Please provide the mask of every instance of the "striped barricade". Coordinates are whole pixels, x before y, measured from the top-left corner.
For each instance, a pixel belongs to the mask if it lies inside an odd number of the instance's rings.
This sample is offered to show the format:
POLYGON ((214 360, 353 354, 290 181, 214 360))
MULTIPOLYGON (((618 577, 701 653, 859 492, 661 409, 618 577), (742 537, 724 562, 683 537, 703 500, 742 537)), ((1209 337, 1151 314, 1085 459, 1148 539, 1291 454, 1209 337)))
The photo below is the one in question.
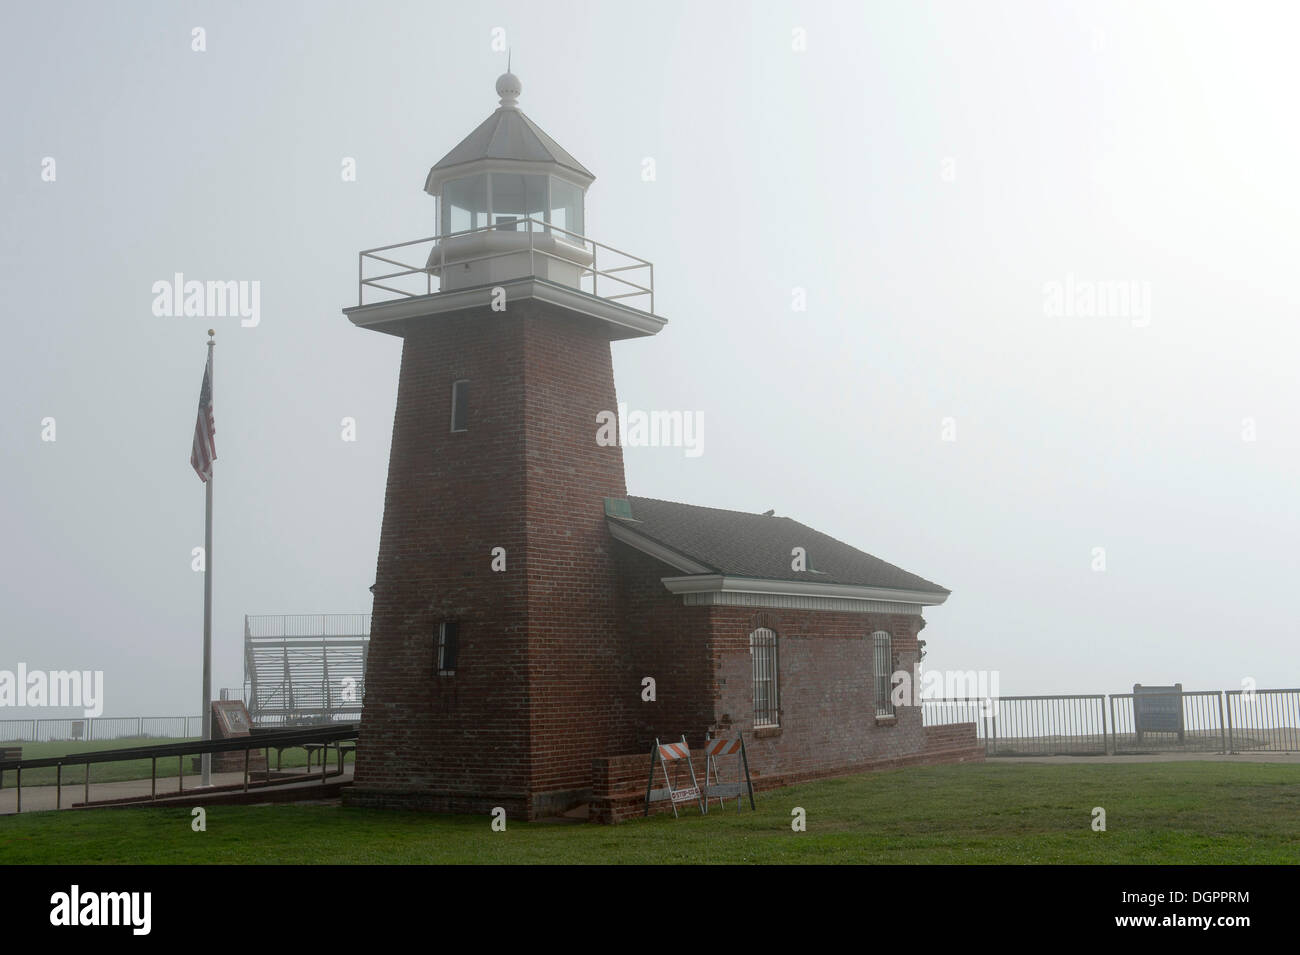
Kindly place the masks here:
POLYGON ((705 748, 706 756, 706 773, 704 792, 704 804, 706 813, 709 801, 716 797, 723 806, 726 797, 733 796, 737 797, 737 809, 740 809, 740 796, 748 794, 751 810, 755 810, 753 789, 742 732, 733 739, 718 739, 706 738, 705 748), (736 782, 722 782, 719 770, 719 757, 738 756, 736 782))
POLYGON ((661 743, 657 737, 651 752, 650 772, 647 787, 645 815, 649 815, 652 802, 671 801, 675 818, 678 814, 676 806, 680 803, 697 801, 703 814, 707 809, 691 762, 690 749, 684 734, 679 742, 661 743), (680 774, 680 763, 683 759, 689 772, 691 785, 678 787, 677 782, 680 774), (663 772, 665 788, 654 789, 656 759, 663 772), (669 763, 674 764, 673 771, 669 772, 669 763))

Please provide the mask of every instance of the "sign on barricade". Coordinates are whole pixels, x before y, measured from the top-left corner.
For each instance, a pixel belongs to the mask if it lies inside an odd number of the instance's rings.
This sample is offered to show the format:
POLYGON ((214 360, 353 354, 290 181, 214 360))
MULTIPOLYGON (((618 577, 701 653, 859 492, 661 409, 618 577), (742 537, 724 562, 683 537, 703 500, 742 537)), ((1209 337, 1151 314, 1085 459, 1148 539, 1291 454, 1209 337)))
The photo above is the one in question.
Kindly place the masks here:
POLYGON ((650 772, 647 787, 645 815, 649 815, 652 802, 671 800, 674 816, 678 817, 677 808, 678 803, 694 801, 698 802, 702 815, 706 809, 691 759, 689 746, 683 734, 680 742, 661 744, 657 737, 651 752, 650 772), (678 787, 677 782, 680 775, 680 763, 683 759, 690 774, 691 786, 678 787), (654 790, 656 759, 663 771, 666 788, 654 790), (669 772, 669 763, 674 763, 673 772, 669 772))
POLYGON ((709 800, 716 797, 724 807, 726 797, 736 796, 739 811, 741 796, 747 794, 751 805, 751 810, 755 810, 753 789, 742 732, 738 733, 735 739, 718 739, 706 738, 705 750, 707 755, 704 794, 704 804, 706 813, 709 800), (722 782, 719 770, 719 757, 738 756, 736 782, 722 782))

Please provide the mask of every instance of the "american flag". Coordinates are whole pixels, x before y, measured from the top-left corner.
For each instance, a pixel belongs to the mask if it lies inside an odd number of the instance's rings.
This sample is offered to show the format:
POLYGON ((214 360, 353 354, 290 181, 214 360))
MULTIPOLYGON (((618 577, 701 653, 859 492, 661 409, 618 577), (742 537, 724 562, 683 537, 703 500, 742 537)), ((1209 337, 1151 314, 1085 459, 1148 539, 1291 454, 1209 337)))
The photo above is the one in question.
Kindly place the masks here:
POLYGON ((216 457, 214 440, 215 428, 212 399, 211 374, 211 350, 207 361, 200 394, 191 458, 191 465, 205 484, 212 476, 212 464, 216 457))

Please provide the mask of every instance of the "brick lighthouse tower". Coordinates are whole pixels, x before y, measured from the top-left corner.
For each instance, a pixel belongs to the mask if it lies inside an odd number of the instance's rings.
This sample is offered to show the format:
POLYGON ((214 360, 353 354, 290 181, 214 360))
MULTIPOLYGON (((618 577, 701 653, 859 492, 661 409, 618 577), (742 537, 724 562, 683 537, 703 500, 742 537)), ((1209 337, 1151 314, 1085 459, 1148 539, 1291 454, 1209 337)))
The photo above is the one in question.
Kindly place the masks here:
POLYGON ((518 109, 520 81, 508 72, 496 81, 500 107, 430 170, 424 189, 438 201, 435 237, 362 252, 358 305, 343 311, 355 325, 404 339, 375 584, 373 618, 352 804, 485 813, 500 805, 513 818, 531 818, 574 805, 590 786, 592 756, 625 750, 632 736, 630 706, 637 679, 620 651, 613 544, 605 521, 604 499, 626 497, 621 447, 597 443, 597 415, 617 409, 611 359, 611 341, 656 334, 665 322, 653 313, 652 265, 585 237, 584 199, 594 176, 518 109))

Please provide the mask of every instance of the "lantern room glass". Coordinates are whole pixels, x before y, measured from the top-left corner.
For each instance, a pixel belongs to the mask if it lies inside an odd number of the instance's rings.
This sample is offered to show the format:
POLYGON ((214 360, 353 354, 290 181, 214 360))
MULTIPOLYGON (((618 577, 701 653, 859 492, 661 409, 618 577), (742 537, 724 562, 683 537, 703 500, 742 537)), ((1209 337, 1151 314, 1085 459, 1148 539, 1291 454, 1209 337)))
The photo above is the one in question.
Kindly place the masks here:
POLYGON ((564 232, 558 233, 559 238, 577 242, 577 236, 584 235, 583 212, 583 192, 579 187, 561 179, 550 177, 550 196, 548 221, 564 230, 575 235, 568 235, 564 232))
POLYGON ((446 235, 490 227, 503 231, 527 231, 526 219, 544 220, 566 231, 557 233, 558 238, 577 243, 584 230, 584 192, 580 187, 554 176, 487 172, 453 179, 443 184, 440 198, 439 235, 446 235))
POLYGON ((546 218, 546 197, 547 177, 540 175, 529 175, 493 173, 491 177, 491 192, 492 224, 500 231, 527 231, 527 226, 520 221, 531 218, 540 220, 546 218))
POLYGON ((489 206, 487 188, 487 175, 481 174, 450 180, 444 184, 442 191, 440 226, 442 235, 485 227, 488 223, 489 206))

